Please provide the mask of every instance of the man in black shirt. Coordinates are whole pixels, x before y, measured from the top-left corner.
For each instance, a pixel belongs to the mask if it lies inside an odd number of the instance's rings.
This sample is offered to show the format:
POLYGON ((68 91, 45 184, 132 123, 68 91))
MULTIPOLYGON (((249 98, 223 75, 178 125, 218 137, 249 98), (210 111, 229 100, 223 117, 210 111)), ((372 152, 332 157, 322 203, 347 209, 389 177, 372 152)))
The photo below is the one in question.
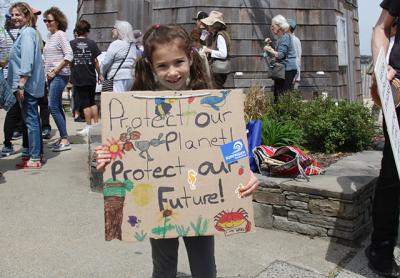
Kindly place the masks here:
MULTIPOLYGON (((399 267, 396 263, 394 257, 393 252, 396 245, 399 220, 399 207, 400 183, 386 126, 384 121, 383 130, 384 128, 385 143, 380 173, 377 183, 374 197, 372 218, 373 220, 373 232, 371 238, 371 245, 366 249, 366 253, 369 263, 369 267, 376 273, 388 277, 398 277, 400 273, 399 267)), ((381 2, 382 12, 374 28, 372 39, 372 51, 374 63, 376 63, 379 51, 383 47, 386 52, 389 44, 389 36, 391 27, 400 15, 400 0, 385 0, 381 2)), ((387 74, 389 81, 400 77, 400 32, 397 32, 394 44, 390 54, 389 63, 388 74, 387 74)), ((400 119, 400 107, 396 111, 398 119, 400 119)))

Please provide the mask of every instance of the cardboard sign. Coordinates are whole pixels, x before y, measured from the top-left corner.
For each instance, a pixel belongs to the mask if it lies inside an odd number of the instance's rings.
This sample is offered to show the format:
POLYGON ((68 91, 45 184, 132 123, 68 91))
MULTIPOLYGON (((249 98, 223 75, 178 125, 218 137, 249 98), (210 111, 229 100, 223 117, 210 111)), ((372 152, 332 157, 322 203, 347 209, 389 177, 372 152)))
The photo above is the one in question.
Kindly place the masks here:
POLYGON ((378 57, 374 71, 377 83, 378 91, 379 95, 382 105, 382 109, 384 116, 388 134, 389 136, 393 154, 398 173, 400 178, 400 134, 399 125, 393 98, 391 85, 387 79, 387 64, 383 48, 381 48, 378 57))
POLYGON ((171 91, 111 93, 103 93, 101 98, 103 127, 102 134, 103 142, 108 148, 113 158, 104 175, 105 226, 106 240, 117 238, 127 241, 142 241, 148 238, 174 238, 183 236, 220 235, 228 236, 234 234, 254 231, 252 197, 240 198, 239 189, 249 181, 251 175, 247 154, 247 139, 243 111, 243 102, 244 98, 242 90, 202 90, 176 92, 171 91))

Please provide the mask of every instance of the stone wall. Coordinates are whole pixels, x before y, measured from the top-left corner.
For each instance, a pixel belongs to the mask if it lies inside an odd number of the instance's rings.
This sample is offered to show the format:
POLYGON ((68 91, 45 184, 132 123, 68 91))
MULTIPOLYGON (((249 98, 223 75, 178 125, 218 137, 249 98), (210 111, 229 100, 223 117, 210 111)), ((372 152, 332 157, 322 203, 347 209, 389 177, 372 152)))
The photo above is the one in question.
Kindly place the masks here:
POLYGON ((338 238, 348 240, 355 240, 364 235, 371 229, 371 211, 375 180, 374 176, 313 176, 310 183, 306 181, 268 177, 259 175, 261 185, 257 192, 253 195, 256 226, 264 228, 283 230, 313 236, 338 238))

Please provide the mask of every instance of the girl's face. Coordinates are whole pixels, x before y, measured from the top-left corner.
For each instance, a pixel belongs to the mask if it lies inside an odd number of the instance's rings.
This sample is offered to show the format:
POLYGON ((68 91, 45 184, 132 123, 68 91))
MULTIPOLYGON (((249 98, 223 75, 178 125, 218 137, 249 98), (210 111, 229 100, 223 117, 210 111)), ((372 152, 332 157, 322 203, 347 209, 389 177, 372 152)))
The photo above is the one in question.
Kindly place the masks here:
POLYGON ((47 28, 50 33, 56 33, 54 32, 58 31, 58 22, 57 22, 52 14, 47 14, 46 18, 43 20, 47 28))
POLYGON ((16 29, 17 28, 21 28, 28 24, 28 20, 25 16, 25 15, 20 12, 17 8, 13 8, 11 12, 11 19, 16 29))
POLYGON ((183 90, 187 89, 186 82, 190 75, 190 67, 192 63, 191 58, 187 57, 185 51, 179 47, 179 43, 175 40, 167 44, 159 45, 155 49, 152 54, 152 65, 153 71, 157 78, 161 86, 160 90, 161 89, 172 90, 183 90))

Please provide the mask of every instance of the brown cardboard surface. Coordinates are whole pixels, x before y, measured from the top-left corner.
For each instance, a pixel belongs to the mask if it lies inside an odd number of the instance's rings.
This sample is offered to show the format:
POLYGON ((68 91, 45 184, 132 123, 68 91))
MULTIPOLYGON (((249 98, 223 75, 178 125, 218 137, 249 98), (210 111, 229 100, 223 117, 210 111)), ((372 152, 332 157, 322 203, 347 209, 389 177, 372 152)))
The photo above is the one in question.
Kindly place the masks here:
POLYGON ((237 143, 232 152, 247 150, 247 141, 243 110, 243 90, 201 90, 199 91, 156 91, 116 93, 102 93, 101 101, 103 128, 102 132, 103 144, 107 145, 114 158, 104 174, 105 185, 103 190, 105 203, 106 240, 117 238, 127 241, 141 241, 148 238, 171 238, 183 236, 213 235, 218 234, 228 236, 234 234, 254 231, 254 223, 251 197, 240 198, 237 190, 248 182, 250 175, 248 157, 242 158, 231 164, 225 163, 220 146, 241 139, 243 144, 237 143))

